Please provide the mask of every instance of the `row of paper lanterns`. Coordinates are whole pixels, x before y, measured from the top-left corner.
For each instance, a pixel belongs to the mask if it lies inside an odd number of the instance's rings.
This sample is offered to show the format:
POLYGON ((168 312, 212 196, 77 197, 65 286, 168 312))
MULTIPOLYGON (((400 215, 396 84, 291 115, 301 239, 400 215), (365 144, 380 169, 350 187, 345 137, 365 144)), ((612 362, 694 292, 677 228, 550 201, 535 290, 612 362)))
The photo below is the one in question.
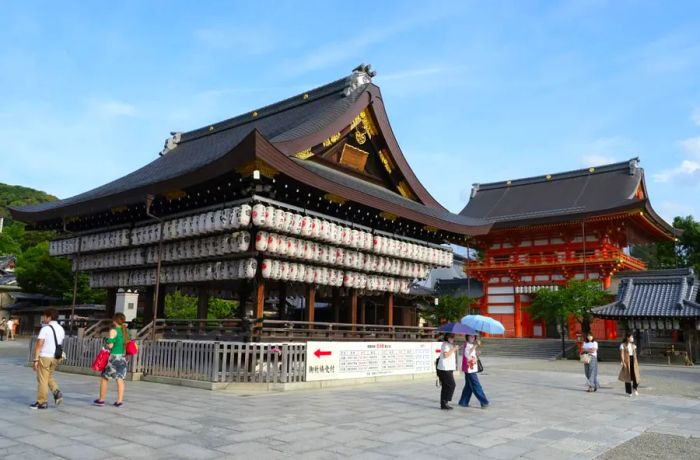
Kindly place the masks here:
POLYGON ((431 268, 427 265, 390 258, 332 246, 263 231, 259 231, 256 235, 255 247, 257 251, 331 265, 335 265, 370 272, 376 272, 414 278, 427 278, 431 268))
MULTIPOLYGON (((452 266, 453 256, 451 251, 408 242, 363 231, 315 217, 308 216, 261 204, 255 206, 245 205, 217 210, 169 220, 163 223, 163 241, 196 237, 211 233, 246 227, 252 222, 256 227, 273 229, 278 232, 306 237, 337 245, 440 266, 452 266)), ((49 249, 50 254, 56 256, 72 254, 78 252, 79 239, 83 238, 79 248, 84 252, 104 250, 130 246, 151 245, 159 243, 161 223, 156 223, 127 229, 116 230, 78 237, 51 241, 49 249)))
POLYGON ((515 293, 535 293, 539 290, 544 289, 552 291, 559 291, 559 285, 527 285, 525 286, 515 286, 515 293))
POLYGON ((73 258, 73 271, 82 270, 91 270, 115 267, 135 266, 142 265, 146 262, 143 251, 137 248, 98 254, 93 254, 81 255, 78 268, 78 257, 73 258))
POLYGON ((328 221, 318 217, 305 216, 268 205, 257 204, 253 206, 251 220, 255 226, 289 234, 298 235, 330 243, 377 253, 439 265, 448 266, 452 265, 452 252, 429 247, 371 233, 363 230, 355 229, 328 221))
MULTIPOLYGON (((311 284, 353 288, 375 291, 405 293, 410 291, 410 280, 340 270, 331 268, 269 259, 264 259, 260 267, 262 278, 311 284)), ((258 263, 253 257, 245 259, 162 267, 161 272, 161 284, 197 282, 219 280, 253 279, 258 271, 258 263)), ((140 269, 105 272, 94 272, 89 274, 90 285, 94 288, 99 288, 154 285, 156 281, 156 269, 140 269)))
MULTIPOLYGON (((162 260, 167 262, 184 260, 196 258, 219 257, 245 252, 249 250, 251 240, 250 233, 245 231, 197 239, 180 241, 164 244, 162 248, 162 260)), ((158 255, 158 246, 149 246, 146 252, 146 263, 156 263, 158 255)))
MULTIPOLYGON (((196 282, 220 280, 251 279, 255 277, 258 262, 252 258, 245 259, 162 267, 161 272, 161 280, 163 284, 196 282)), ((104 287, 147 286, 154 285, 156 280, 155 269, 139 269, 139 270, 104 272, 94 272, 89 274, 91 287, 99 288, 104 287)))
POLYGON ((632 319, 628 320, 628 324, 631 328, 639 330, 680 330, 681 328, 680 320, 669 318, 665 319, 661 318, 654 318, 650 319, 632 319))
POLYGON ((408 293, 410 288, 410 280, 341 270, 325 267, 316 266, 273 259, 263 259, 261 266, 261 273, 263 278, 268 279, 323 285, 380 291, 402 293, 408 293))

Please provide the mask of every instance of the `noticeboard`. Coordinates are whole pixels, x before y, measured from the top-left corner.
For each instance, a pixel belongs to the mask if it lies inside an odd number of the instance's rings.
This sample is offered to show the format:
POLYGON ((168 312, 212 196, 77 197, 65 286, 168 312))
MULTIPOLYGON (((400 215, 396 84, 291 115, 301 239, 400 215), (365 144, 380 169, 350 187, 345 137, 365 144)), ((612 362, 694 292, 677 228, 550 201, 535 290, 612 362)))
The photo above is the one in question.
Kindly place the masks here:
POLYGON ((381 376, 423 373, 435 373, 435 360, 439 355, 441 342, 308 342, 306 350, 306 381, 332 380, 381 376))

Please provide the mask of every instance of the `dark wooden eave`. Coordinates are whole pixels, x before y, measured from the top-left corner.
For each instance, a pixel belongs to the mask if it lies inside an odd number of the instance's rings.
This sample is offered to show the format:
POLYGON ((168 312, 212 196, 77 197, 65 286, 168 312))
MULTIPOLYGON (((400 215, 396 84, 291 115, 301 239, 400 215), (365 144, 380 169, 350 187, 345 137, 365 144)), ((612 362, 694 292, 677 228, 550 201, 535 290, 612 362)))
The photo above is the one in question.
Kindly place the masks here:
POLYGON ((15 219, 35 224, 106 211, 113 207, 142 203, 148 194, 158 195, 194 186, 253 161, 263 161, 283 174, 330 193, 438 229, 464 235, 484 234, 491 226, 480 219, 458 216, 447 211, 428 193, 409 166, 391 129, 378 86, 370 83, 357 88, 349 94, 345 94, 350 78, 348 77, 260 109, 192 131, 183 133, 176 147, 145 166, 123 177, 84 193, 63 200, 9 209, 15 219), (374 184, 357 180, 346 180, 342 173, 332 177, 293 157, 298 152, 318 144, 346 127, 366 108, 370 108, 396 168, 415 195, 415 201, 404 198, 394 191, 377 189, 374 184))

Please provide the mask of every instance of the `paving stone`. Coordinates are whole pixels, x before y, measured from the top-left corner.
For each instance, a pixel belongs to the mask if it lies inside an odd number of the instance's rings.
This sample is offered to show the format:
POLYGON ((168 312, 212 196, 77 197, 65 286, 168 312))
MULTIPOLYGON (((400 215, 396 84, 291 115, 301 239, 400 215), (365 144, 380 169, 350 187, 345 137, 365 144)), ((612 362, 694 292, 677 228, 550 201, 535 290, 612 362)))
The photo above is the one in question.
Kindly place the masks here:
POLYGON ((48 450, 49 451, 62 457, 78 460, 96 460, 100 459, 113 458, 114 454, 97 448, 80 444, 73 444, 73 445, 57 447, 48 450))
MULTIPOLYGON (((650 393, 632 400, 621 396, 619 387, 599 391, 594 397, 580 390, 581 370, 577 363, 508 359, 489 359, 488 375, 482 377, 493 406, 487 410, 457 408, 449 413, 439 410, 433 381, 398 382, 298 392, 272 393, 231 391, 223 393, 144 382, 128 382, 127 405, 121 410, 91 407, 97 386, 94 377, 61 373, 59 380, 67 400, 63 406, 45 411, 31 411, 25 402, 34 397, 34 373, 4 356, 5 349, 0 349, 0 446, 6 445, 9 452, 0 451, 1 458, 80 458, 80 447, 84 458, 279 458, 409 458, 413 460, 454 457, 556 459, 595 457, 650 430, 689 437, 700 435, 700 427, 693 423, 700 412, 700 400, 676 394, 650 393), (532 388, 537 388, 537 398, 533 397, 532 388)), ((601 363, 601 381, 614 382, 618 368, 601 363)), ((700 369, 682 370, 681 382, 700 381, 700 369)), ((647 377, 652 371, 643 368, 647 377)))

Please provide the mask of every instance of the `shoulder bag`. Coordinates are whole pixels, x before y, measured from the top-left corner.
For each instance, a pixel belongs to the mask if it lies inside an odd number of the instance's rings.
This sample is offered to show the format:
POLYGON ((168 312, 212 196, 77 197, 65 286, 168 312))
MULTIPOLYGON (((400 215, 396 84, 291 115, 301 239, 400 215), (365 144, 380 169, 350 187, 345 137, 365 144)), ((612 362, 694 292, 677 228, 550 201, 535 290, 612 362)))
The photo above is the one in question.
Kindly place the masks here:
POLYGON ((55 349, 54 358, 59 360, 64 359, 65 359, 65 357, 62 344, 58 344, 57 337, 54 327, 49 324, 48 326, 50 327, 53 333, 55 344, 55 349))

